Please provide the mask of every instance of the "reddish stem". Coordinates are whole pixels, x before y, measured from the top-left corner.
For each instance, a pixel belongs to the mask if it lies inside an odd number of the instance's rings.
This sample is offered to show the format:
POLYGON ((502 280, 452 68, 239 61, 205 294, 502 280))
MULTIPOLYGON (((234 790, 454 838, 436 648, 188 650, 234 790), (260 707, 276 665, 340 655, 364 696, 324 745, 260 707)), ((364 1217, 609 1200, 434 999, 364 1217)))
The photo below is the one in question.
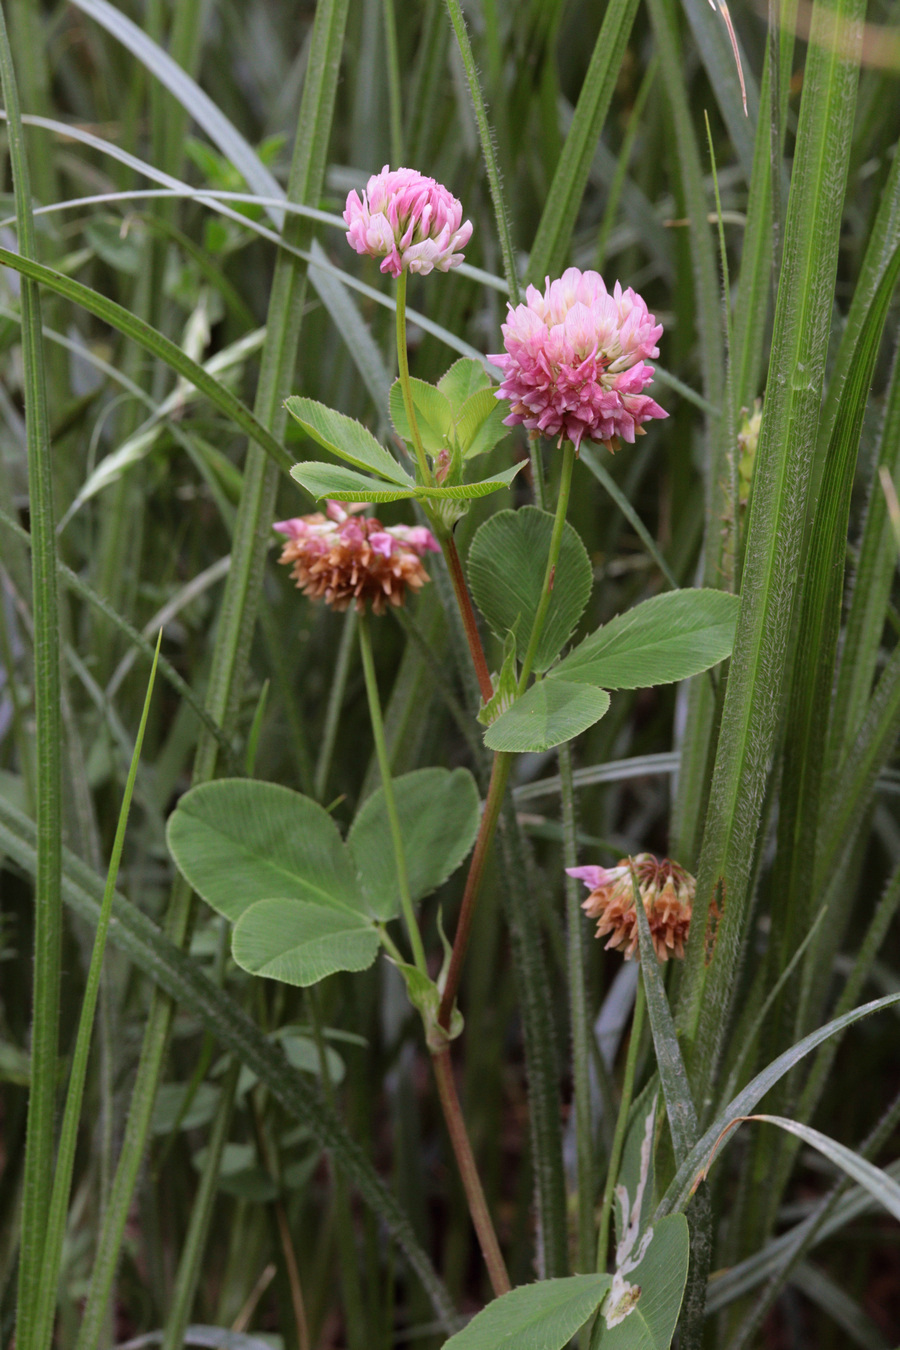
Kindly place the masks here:
POLYGON ((487 703, 493 695, 493 687, 478 629, 476 619, 463 572, 462 565, 453 535, 449 531, 441 534, 440 539, 461 615, 483 702, 487 703))
POLYGON ((438 1022, 445 1030, 449 1029, 451 1016, 457 993, 474 914, 485 865, 495 831, 512 762, 512 754, 497 752, 494 756, 490 783, 478 834, 466 882, 449 966, 438 1015, 438 1022))
POLYGON ((488 1272, 494 1294, 498 1297, 510 1291, 511 1286, 480 1180, 464 1121, 455 1083, 449 1047, 432 1053, 432 1061, 444 1116, 472 1219, 488 1272))

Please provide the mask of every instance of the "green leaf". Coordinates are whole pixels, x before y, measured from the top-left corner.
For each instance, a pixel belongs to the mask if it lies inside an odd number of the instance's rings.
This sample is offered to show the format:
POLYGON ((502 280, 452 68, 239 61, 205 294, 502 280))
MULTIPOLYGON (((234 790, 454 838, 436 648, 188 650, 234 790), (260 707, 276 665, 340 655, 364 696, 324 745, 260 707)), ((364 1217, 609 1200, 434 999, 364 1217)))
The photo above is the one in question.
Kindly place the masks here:
POLYGON ((169 1135, 173 1129, 186 1130, 209 1124, 215 1115, 218 1108, 221 1092, 220 1087, 203 1082, 195 1086, 189 1105, 182 1116, 182 1109, 192 1086, 188 1083, 176 1083, 160 1084, 154 1104, 151 1131, 157 1135, 169 1135))
POLYGON ((167 842, 177 866, 196 891, 215 909, 234 922, 255 902, 273 897, 288 898, 343 912, 344 918, 365 923, 359 888, 339 832, 331 816, 313 800, 273 783, 240 779, 225 779, 195 787, 181 798, 167 825, 167 842))
POLYGON ((232 939, 232 953, 237 964, 252 974, 275 979, 295 986, 308 987, 339 970, 356 971, 367 969, 375 959, 381 939, 366 917, 343 909, 330 908, 327 904, 290 899, 275 898, 258 900, 243 911, 235 926, 232 939))
MULTIPOLYGON (((473 844, 480 821, 480 799, 474 779, 467 769, 426 768, 401 776, 393 782, 404 847, 411 896, 415 902, 443 884, 465 858, 473 844)), ((383 789, 379 788, 367 799, 354 820, 347 841, 371 915, 387 922, 400 912, 399 886, 383 789)))
POLYGON ((561 679, 548 679, 537 682, 489 727, 483 740, 489 749, 520 753, 544 751, 573 738, 599 720, 609 708, 609 694, 586 684, 573 684, 561 679))
MULTIPOLYGON (((280 1047, 267 1037, 227 990, 212 982, 197 962, 179 949, 140 909, 117 892, 113 898, 113 921, 108 939, 179 1006, 190 1012, 228 1053, 237 1055, 264 1084, 288 1114, 309 1131, 321 1148, 332 1151, 336 1164, 404 1250, 444 1325, 449 1325, 455 1316, 452 1302, 406 1214, 357 1142, 348 1134, 341 1120, 303 1076, 288 1064, 280 1047)), ((104 889, 103 879, 64 846, 63 855, 63 898, 72 911, 92 927, 98 926, 104 889)), ((36 830, 34 824, 0 798, 0 849, 32 877, 36 868, 36 830)))
MULTIPOLYGON (((446 397, 437 387, 412 377, 410 383, 418 430, 425 450, 435 455, 448 446, 448 439, 453 423, 453 411, 446 397)), ((401 383, 398 378, 391 386, 389 401, 389 409, 392 422, 398 434, 407 442, 412 443, 412 434, 406 414, 401 383)))
POLYGON ((508 404, 497 401, 493 387, 477 391, 467 400, 456 418, 456 434, 464 458, 468 459, 488 451, 510 434, 510 428, 504 425, 504 418, 508 413, 508 404))
POLYGON ((445 1343, 444 1350, 561 1350, 594 1313, 610 1288, 612 1278, 606 1274, 587 1274, 543 1281, 515 1289, 488 1304, 468 1325, 445 1343))
POLYGON ((311 399, 293 396, 285 400, 285 407, 292 417, 302 426, 309 436, 329 452, 361 469, 370 470, 396 484, 413 485, 413 480, 396 460, 361 423, 311 399))
MULTIPOLYGON (((281 1029, 277 1034, 290 1064, 301 1071, 317 1076, 321 1075, 321 1062, 319 1048, 315 1041, 307 1036, 295 1034, 291 1027, 281 1029)), ((345 1077, 345 1063, 340 1054, 330 1046, 325 1046, 325 1054, 330 1080, 335 1085, 339 1085, 345 1077)))
POLYGON ((679 681, 707 669, 730 655, 739 604, 738 598, 725 592, 705 589, 686 589, 666 593, 645 601, 612 620, 583 641, 553 670, 551 678, 595 684, 610 688, 631 689, 679 681))
MULTIPOLYGON (((520 650, 526 649, 541 596, 554 519, 552 515, 529 505, 516 511, 504 510, 493 515, 479 528, 471 543, 468 559, 468 575, 473 597, 494 633, 501 638, 514 629, 520 650)), ((547 617, 535 657, 534 669, 540 673, 549 667, 571 635, 589 600, 592 584, 592 571, 589 558, 577 531, 566 522, 547 617)))
POLYGON ((900 1220, 900 1184, 884 1170, 875 1166, 853 1150, 810 1127, 792 1119, 761 1114, 747 1118, 756 1121, 775 1124, 815 1149, 875 1198, 895 1218, 900 1220))
POLYGON ((490 389, 492 382, 482 363, 471 358, 463 357, 452 364, 438 382, 437 387, 446 398, 457 415, 468 399, 479 390, 490 389))
POLYGON ((345 467, 313 461, 294 465, 290 475, 317 499, 328 497, 340 501, 382 502, 413 498, 419 500, 466 500, 485 496, 508 486, 524 465, 524 461, 492 477, 479 482, 448 487, 393 487, 381 480, 370 478, 345 467))
POLYGON ((632 872, 632 882, 639 939, 641 968, 655 1053, 666 1106, 676 1163, 681 1164, 696 1141, 699 1127, 691 1091, 666 994, 659 962, 654 948, 647 914, 639 892, 636 877, 632 872))
POLYGON ((565 143, 558 160, 532 247, 527 279, 541 286, 546 274, 558 276, 568 255, 571 236, 585 189, 595 148, 602 132, 638 8, 636 0, 614 0, 606 8, 565 143))
POLYGON ((643 1259, 623 1277, 628 1283, 640 1289, 640 1295, 631 1309, 618 1324, 610 1327, 606 1319, 614 1319, 611 1294, 598 1319, 598 1331, 592 1343, 592 1350, 669 1350, 682 1304, 689 1263, 689 1230, 684 1214, 667 1216, 654 1226, 652 1239, 643 1259))
POLYGON ((291 470, 291 476, 317 500, 327 498, 347 502, 390 502, 412 498, 417 495, 413 488, 393 486, 382 479, 375 479, 339 465, 328 464, 318 461, 295 464, 291 470))
POLYGON ((841 1033, 854 1023, 872 1014, 900 1003, 900 992, 869 1002, 833 1020, 801 1040, 780 1055, 748 1083, 715 1118, 680 1165, 657 1210, 657 1216, 682 1208, 690 1201, 696 1179, 711 1157, 723 1132, 736 1117, 749 1115, 768 1092, 797 1064, 809 1053, 831 1037, 841 1033))

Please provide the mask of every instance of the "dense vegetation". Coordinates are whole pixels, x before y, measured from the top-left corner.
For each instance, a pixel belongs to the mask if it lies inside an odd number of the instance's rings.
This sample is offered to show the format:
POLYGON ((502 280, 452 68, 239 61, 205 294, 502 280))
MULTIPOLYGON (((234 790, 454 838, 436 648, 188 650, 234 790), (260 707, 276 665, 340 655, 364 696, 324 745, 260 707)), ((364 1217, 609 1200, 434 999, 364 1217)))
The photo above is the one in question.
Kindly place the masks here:
MULTIPOLYGON (((900 1338, 900 1082, 897 1069, 900 655, 895 571, 900 547, 900 363, 896 360, 900 214, 897 6, 887 0, 771 0, 767 13, 692 0, 456 0, 244 0, 6 0, 0 34, 6 164, 0 295, 0 1346, 89 1350, 158 1332, 137 1345, 439 1347, 483 1307, 462 1345, 627 1350, 690 1347, 892 1347, 900 1338), (485 354, 501 352, 507 297, 576 266, 638 290, 664 329, 650 392, 669 414, 613 455, 596 439, 574 453, 479 412, 483 455, 466 477, 507 483, 458 506, 413 488, 375 507, 385 525, 431 526, 445 549, 423 557, 431 582, 380 617, 337 612, 300 594, 279 559, 274 523, 319 509, 290 467, 337 482, 319 404, 362 423, 391 455, 358 442, 389 479, 415 436, 396 376, 398 294, 414 381, 442 381, 454 410, 479 392, 485 354), (550 519, 572 490, 540 675, 563 649, 642 604, 652 631, 630 669, 592 673, 590 716, 546 718, 542 737, 486 728, 452 561, 457 549, 476 603, 488 667, 512 704, 532 669, 501 583, 520 581, 529 632, 544 582, 550 519), (250 957, 227 888, 254 887, 232 864, 260 814, 289 841, 329 835, 331 876, 348 866, 369 908, 315 973, 250 957), (386 164, 408 165, 448 186, 474 227, 461 268, 395 281, 346 246, 344 200, 386 164), (595 940, 571 866, 612 866, 644 852, 673 859, 697 879, 686 959, 658 963, 638 904, 635 961, 595 940), (455 939, 481 797, 488 798, 485 868, 458 991, 464 1025, 437 1011, 443 935, 455 939), (613 1204, 620 1275, 653 1222, 635 1310, 609 1327, 611 1182, 634 1188, 644 1180, 630 1247, 613 1204), (389 778, 394 776, 424 951, 398 921, 389 778), (185 793, 219 781, 215 841, 198 864, 185 793), (482 1222, 449 1134, 463 1117, 483 1189, 482 1222), (490 1302, 506 1276, 528 1305, 490 1302), (551 1297, 565 1300, 553 1329, 541 1322, 551 1297), (652 1108, 650 1176, 639 1154, 652 1108)), ((259 941, 274 943, 291 915, 278 909, 259 941)), ((573 688, 553 672, 535 688, 573 688)))

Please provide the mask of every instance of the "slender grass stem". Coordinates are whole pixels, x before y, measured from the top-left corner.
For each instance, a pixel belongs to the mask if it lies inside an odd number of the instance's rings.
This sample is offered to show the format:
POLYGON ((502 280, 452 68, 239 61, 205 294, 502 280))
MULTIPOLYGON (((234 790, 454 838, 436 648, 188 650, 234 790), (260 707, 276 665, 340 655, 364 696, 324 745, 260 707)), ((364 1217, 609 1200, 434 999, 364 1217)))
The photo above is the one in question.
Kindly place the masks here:
POLYGON ((597 1269, 601 1272, 605 1271, 607 1266, 612 1203, 626 1136, 627 1125, 633 1094, 637 1058, 643 1026, 645 1007, 645 993, 643 979, 639 978, 637 987, 631 1032, 619 1111, 601 1207, 598 1236, 597 1257, 597 1269))
POLYGON ((470 1212, 495 1296, 509 1292, 511 1286, 478 1173, 464 1121, 454 1079, 450 1052, 448 1047, 431 1055, 443 1111, 470 1212))
POLYGON ((336 663, 331 682, 322 738, 315 768, 314 783, 314 794, 317 801, 324 802, 326 794, 342 707, 346 690, 354 639, 356 635, 356 611, 351 609, 346 612, 336 663))
POLYGON ((494 836, 513 759, 511 754, 497 752, 494 756, 490 783, 480 826, 465 886, 458 923, 437 1021, 445 1030, 449 1029, 452 1012, 456 998, 476 905, 486 862, 494 836))
POLYGON ((397 871, 401 905, 416 966, 422 974, 428 975, 426 956, 411 897, 405 854, 385 734, 372 649, 368 613, 359 615, 358 626, 362 661, 372 730, 385 798, 397 871))
POLYGON ((571 442, 565 442, 562 476, 541 595, 519 680, 518 693, 523 694, 532 670, 551 601, 556 568, 558 562, 570 491, 576 452, 571 442))
MULTIPOLYGON (((585 970, 584 937, 584 919, 581 911, 578 884, 575 878, 567 876, 565 885, 567 970, 571 1034, 578 1201, 578 1249, 579 1269, 589 1271, 593 1257, 594 1155, 590 1084, 590 1028, 585 970)), ((558 748, 561 790, 564 864, 568 868, 577 866, 577 829, 571 747, 567 742, 558 748)))

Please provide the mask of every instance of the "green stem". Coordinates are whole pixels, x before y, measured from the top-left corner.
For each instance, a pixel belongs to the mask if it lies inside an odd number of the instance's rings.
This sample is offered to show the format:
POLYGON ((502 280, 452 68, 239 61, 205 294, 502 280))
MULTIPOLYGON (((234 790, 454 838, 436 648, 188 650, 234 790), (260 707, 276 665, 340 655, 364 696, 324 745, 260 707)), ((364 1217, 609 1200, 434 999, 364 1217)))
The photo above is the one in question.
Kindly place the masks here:
POLYGON ((358 622, 361 654, 372 730, 385 798, 397 870, 401 905, 416 965, 421 974, 428 975, 425 953, 412 902, 399 817, 393 785, 390 761, 385 735, 372 650, 368 613, 361 613, 358 622))
POLYGON ((551 601, 556 567, 558 563, 576 453, 573 443, 567 441, 564 446, 564 455, 560 488, 540 601, 537 610, 529 643, 524 660, 518 686, 519 696, 524 692, 533 665, 551 601))
POLYGON ((432 1061, 443 1111, 471 1216, 488 1272, 494 1294, 498 1297, 510 1291, 511 1286, 478 1173, 464 1121, 454 1079, 449 1047, 432 1054, 432 1061))
POLYGON ((597 1270, 602 1273, 607 1266, 610 1223, 612 1203, 624 1146, 628 1119, 632 1100, 637 1057, 643 1025, 645 1006, 645 995, 643 979, 639 975, 620 1106, 602 1203, 598 1237, 597 1258, 597 1270))
POLYGON ((411 391, 406 332, 406 304, 408 273, 404 269, 397 280, 396 313, 396 339, 399 375, 405 410, 422 481, 425 485, 434 486, 435 480, 427 459, 419 430, 411 391))

